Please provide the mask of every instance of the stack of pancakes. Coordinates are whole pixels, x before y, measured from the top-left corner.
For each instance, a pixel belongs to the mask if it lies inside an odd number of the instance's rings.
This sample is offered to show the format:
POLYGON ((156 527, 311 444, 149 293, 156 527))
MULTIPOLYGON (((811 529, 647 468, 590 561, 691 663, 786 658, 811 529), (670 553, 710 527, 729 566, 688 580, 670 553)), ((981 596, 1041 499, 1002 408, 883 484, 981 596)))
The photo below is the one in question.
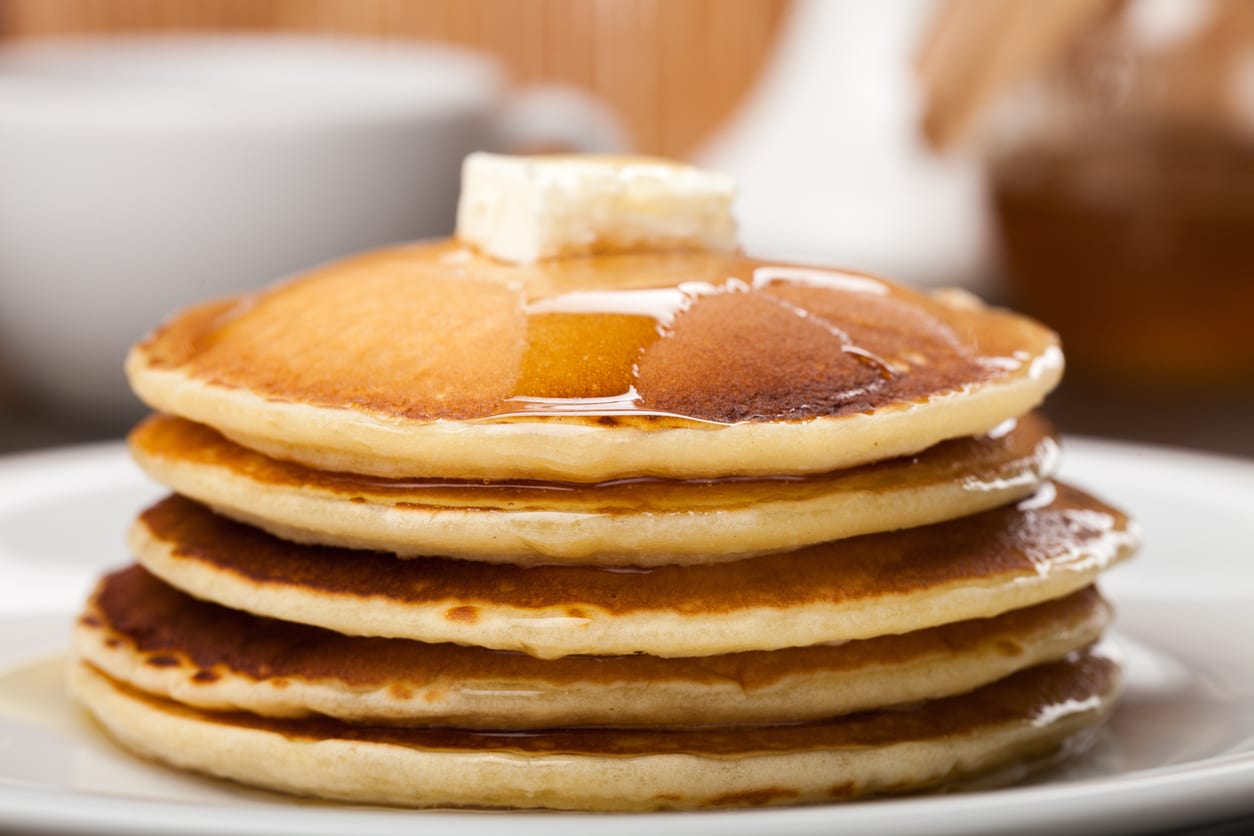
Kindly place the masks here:
POLYGON ((1060 450, 1049 426, 1031 411, 1057 382, 1063 363, 1052 332, 959 294, 920 295, 872 277, 706 252, 604 254, 512 267, 449 241, 371 253, 250 296, 205 304, 178 315, 133 350, 127 366, 135 391, 158 412, 132 433, 131 448, 142 468, 177 493, 139 515, 130 539, 138 564, 103 578, 79 621, 71 685, 79 699, 125 747, 171 764, 264 787, 337 799, 410 805, 620 810, 811 802, 932 787, 1075 747, 1109 711, 1118 688, 1118 664, 1097 644, 1111 617, 1092 581, 1135 548, 1136 532, 1126 516, 1077 489, 1050 481, 1060 450))

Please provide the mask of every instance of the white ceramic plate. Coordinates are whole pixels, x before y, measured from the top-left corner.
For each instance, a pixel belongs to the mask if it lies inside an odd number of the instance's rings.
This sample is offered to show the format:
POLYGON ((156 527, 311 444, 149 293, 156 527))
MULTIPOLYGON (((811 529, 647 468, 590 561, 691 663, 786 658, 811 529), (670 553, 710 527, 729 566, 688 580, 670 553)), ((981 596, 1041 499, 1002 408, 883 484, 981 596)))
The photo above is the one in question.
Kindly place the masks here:
POLYGON ((64 700, 56 655, 63 646, 73 612, 99 570, 129 561, 121 540, 132 513, 160 494, 129 464, 120 445, 103 445, 0 460, 0 828, 86 833, 379 834, 421 833, 472 836, 507 830, 513 836, 611 836, 648 830, 652 834, 863 834, 1108 833, 1141 832, 1254 813, 1254 658, 1249 644, 1254 618, 1254 464, 1149 448, 1069 440, 1065 475, 1134 512, 1145 529, 1147 545, 1138 559, 1110 574, 1103 587, 1120 611, 1120 642, 1128 653, 1129 689, 1097 748, 1077 762, 1015 788, 808 808, 677 814, 603 815, 399 811, 304 802, 182 775, 137 760, 118 751, 64 700))

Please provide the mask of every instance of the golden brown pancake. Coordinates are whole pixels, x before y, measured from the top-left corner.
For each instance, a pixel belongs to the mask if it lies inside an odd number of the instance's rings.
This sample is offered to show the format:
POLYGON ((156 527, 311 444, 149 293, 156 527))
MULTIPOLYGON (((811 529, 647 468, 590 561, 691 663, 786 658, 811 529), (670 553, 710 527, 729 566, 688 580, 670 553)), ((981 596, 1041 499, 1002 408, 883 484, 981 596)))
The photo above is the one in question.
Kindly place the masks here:
POLYGON ((115 681, 83 662, 72 665, 72 691, 119 741, 136 752, 181 767, 273 789, 346 801, 421 806, 530 807, 593 810, 637 810, 809 803, 917 790, 1056 752, 1065 742, 1073 753, 1108 712, 1118 690, 1119 666, 1099 649, 1026 670, 971 693, 925 703, 914 709, 862 713, 808 723, 777 726, 711 726, 679 730, 601 729, 493 732, 434 727, 405 728, 355 725, 325 718, 275 719, 239 712, 205 712, 141 692, 115 681))
POLYGON ((590 485, 574 483, 395 480, 320 471, 266 457, 235 444, 210 428, 170 416, 153 416, 131 433, 130 446, 137 461, 155 480, 228 516, 293 541, 394 552, 403 556, 436 555, 521 564, 568 563, 647 566, 717 562, 867 533, 933 523, 986 510, 1030 494, 1056 469, 1060 451, 1046 420, 1032 414, 989 435, 946 441, 920 454, 833 473, 807 476, 680 481, 644 478, 590 485))
POLYGON ((352 635, 372 635, 515 650, 546 658, 575 654, 613 655, 638 652, 670 657, 774 649, 906 632, 961 620, 991 616, 1068 594, 1090 584, 1100 571, 1133 552, 1139 535, 1125 515, 1072 487, 1051 485, 1019 504, 936 525, 824 543, 789 552, 719 564, 631 569, 583 566, 518 566, 436 558, 399 559, 390 555, 290 543, 219 516, 183 497, 170 497, 143 513, 132 530, 131 545, 137 558, 153 574, 195 596, 260 615, 319 626, 352 635))
POLYGON ((1062 358, 1054 333, 1027 318, 991 309, 964 295, 925 296, 868 276, 711 253, 640 254, 575 258, 522 267, 502 265, 450 242, 389 249, 348 260, 260 293, 202 305, 175 317, 132 351, 126 366, 135 392, 156 409, 209 425, 245 446, 318 469, 394 477, 591 481, 640 476, 691 478, 824 472, 917 452, 943 440, 982 433, 1035 407, 1061 376, 1062 358))
POLYGON ((405 640, 344 636, 318 628, 262 618, 193 599, 135 566, 104 578, 75 629, 77 655, 121 683, 198 708, 292 717, 323 714, 352 722, 408 725, 431 724, 476 728, 529 728, 562 725, 661 725, 795 722, 963 693, 1035 664, 1057 659, 1098 639, 1110 620, 1110 609, 1092 587, 1067 597, 992 618, 955 623, 923 631, 839 644, 684 659, 664 659, 642 655, 541 660, 523 654, 405 640))

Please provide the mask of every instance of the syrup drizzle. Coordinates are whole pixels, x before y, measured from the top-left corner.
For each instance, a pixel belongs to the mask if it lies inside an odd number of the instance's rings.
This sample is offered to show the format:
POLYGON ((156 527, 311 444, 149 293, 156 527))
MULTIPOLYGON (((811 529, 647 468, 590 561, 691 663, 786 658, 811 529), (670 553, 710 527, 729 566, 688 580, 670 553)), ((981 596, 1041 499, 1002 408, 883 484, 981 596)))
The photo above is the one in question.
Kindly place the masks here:
MULTIPOLYGON (((813 268, 771 266, 753 268, 750 282, 731 274, 723 282, 687 281, 670 288, 576 291, 529 302, 523 309, 531 323, 538 317, 567 317, 571 326, 591 332, 608 327, 611 317, 638 320, 622 330, 645 333, 640 318, 652 323, 644 338, 637 337, 629 364, 625 364, 620 353, 618 370, 598 369, 602 376, 611 375, 622 378, 626 384, 610 394, 593 396, 538 394, 531 387, 549 390, 552 383, 527 374, 528 360, 524 357, 524 373, 513 395, 507 398, 492 418, 551 416, 557 417, 644 416, 671 418, 714 424, 720 423, 673 411, 645 408, 636 384, 639 374, 639 359, 654 342, 672 336, 676 321, 703 298, 724 294, 750 293, 785 284, 888 297, 889 286, 872 278, 813 268)), ((825 330, 839 342, 841 351, 878 372, 879 380, 869 385, 849 388, 845 396, 859 399, 906 368, 893 363, 857 344, 849 333, 831 321, 782 298, 761 294, 765 298, 792 314, 825 330)), ((528 343, 528 355, 553 357, 552 346, 541 340, 528 343)))
POLYGON ((834 270, 773 264, 738 256, 686 253, 586 257, 511 269, 461 250, 452 242, 388 251, 339 265, 228 308, 201 305, 160 330, 145 347, 157 368, 187 367, 191 375, 275 399, 351 408, 421 420, 498 421, 549 416, 567 423, 627 424, 645 429, 836 417, 916 402, 1013 374, 1036 376, 1061 364, 1050 333, 1021 318, 919 294, 870 277, 834 270))

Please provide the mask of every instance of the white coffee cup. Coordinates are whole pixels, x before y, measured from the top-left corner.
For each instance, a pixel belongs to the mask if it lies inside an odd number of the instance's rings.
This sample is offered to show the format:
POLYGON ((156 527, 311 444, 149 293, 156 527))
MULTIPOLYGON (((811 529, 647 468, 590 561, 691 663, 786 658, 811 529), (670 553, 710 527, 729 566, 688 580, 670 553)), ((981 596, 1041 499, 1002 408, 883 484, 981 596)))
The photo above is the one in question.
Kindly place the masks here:
POLYGON ((0 364, 23 392, 82 424, 115 430, 141 412, 121 377, 121 364, 127 347, 174 309, 194 301, 250 288, 339 255, 394 242, 445 234, 452 229, 461 159, 473 150, 549 143, 590 150, 622 150, 622 133, 601 105, 567 90, 533 90, 507 96, 501 70, 480 55, 440 46, 279 37, 176 37, 39 40, 0 49, 0 364))

